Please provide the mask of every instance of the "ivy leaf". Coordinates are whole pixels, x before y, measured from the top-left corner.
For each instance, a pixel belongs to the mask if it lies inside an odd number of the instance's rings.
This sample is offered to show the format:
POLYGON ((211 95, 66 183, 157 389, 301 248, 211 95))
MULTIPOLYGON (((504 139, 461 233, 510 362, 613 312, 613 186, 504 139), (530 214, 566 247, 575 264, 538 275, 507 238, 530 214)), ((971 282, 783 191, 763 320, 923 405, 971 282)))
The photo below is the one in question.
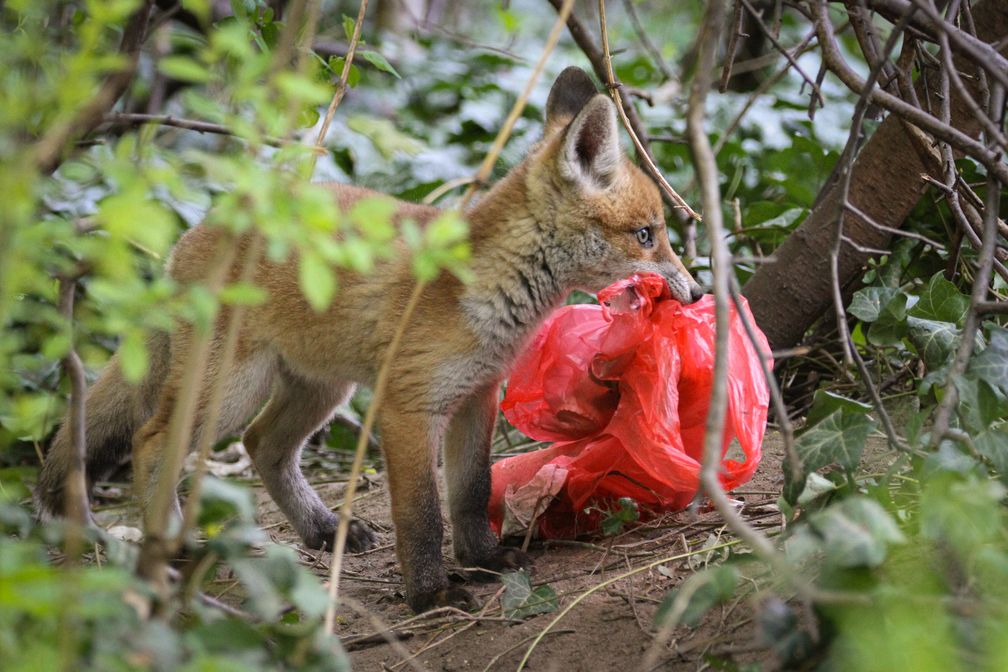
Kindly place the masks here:
POLYGON ((398 79, 402 79, 400 75, 396 70, 381 53, 371 50, 364 50, 360 52, 361 57, 379 70, 390 74, 398 79))
POLYGON ((966 375, 956 379, 955 383, 959 396, 959 415, 968 430, 972 433, 978 433, 983 432, 1001 419, 1008 416, 1008 405, 994 390, 987 382, 972 375, 966 375))
POLYGON ((617 534, 623 530, 624 526, 630 523, 636 522, 640 518, 638 503, 630 497, 620 497, 616 508, 610 511, 603 519, 601 525, 602 532, 604 536, 612 536, 617 534))
POLYGON ((955 285, 944 278, 940 271, 932 277, 926 289, 921 293, 920 300, 909 312, 910 316, 941 322, 949 322, 956 325, 961 325, 969 308, 969 298, 960 292, 955 285))
POLYGON ((681 623, 690 626, 696 626, 710 609, 730 599, 733 595, 739 579, 738 571, 731 565, 722 564, 694 574, 679 587, 669 591, 664 597, 655 614, 655 624, 660 627, 670 619, 674 619, 674 624, 681 623))
POLYGON ((547 585, 532 588, 528 575, 522 571, 502 573, 501 581, 505 588, 501 601, 504 616, 511 619, 520 620, 537 614, 554 612, 558 607, 557 596, 553 588, 547 585))
POLYGON ((1001 426, 995 428, 991 428, 973 437, 973 443, 978 452, 989 460, 1003 482, 1008 483, 1008 428, 1001 426))
POLYGON ((906 317, 909 298, 904 292, 897 292, 887 303, 883 304, 876 320, 871 326, 867 334, 869 342, 882 346, 900 344, 907 331, 906 317))
POLYGON ((968 371, 986 382, 992 387, 1008 395, 1008 329, 1000 327, 992 327, 989 333, 989 343, 986 348, 972 359, 968 371))
POLYGON ((932 370, 939 368, 948 360, 954 350, 959 331, 954 323, 913 317, 906 317, 906 323, 908 337, 927 367, 932 370))
POLYGON ((879 319, 882 309, 899 293, 898 289, 890 287, 873 286, 864 288, 855 292, 848 308, 848 312, 864 322, 873 322, 879 319))
POLYGON ((827 560, 840 567, 876 567, 885 560, 888 546, 905 542, 904 536, 886 510, 877 501, 857 494, 810 516, 810 524, 824 539, 824 548, 827 560))
POLYGON ((849 471, 855 469, 859 462, 867 437, 876 425, 876 421, 865 413, 857 413, 838 409, 801 435, 795 442, 795 448, 802 460, 806 473, 810 472, 834 463, 849 471))
POLYGON ((869 413, 872 409, 871 405, 866 403, 847 398, 824 389, 818 389, 814 394, 812 405, 806 416, 806 429, 813 427, 835 411, 839 410, 856 414, 869 413))

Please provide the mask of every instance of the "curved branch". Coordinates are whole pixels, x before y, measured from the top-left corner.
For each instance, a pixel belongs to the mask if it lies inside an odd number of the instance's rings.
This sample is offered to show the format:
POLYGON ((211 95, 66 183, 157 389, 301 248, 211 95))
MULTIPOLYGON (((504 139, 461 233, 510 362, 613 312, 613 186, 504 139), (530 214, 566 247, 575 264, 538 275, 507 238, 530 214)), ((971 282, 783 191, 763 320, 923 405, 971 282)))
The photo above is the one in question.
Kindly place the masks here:
MULTIPOLYGON (((998 156, 978 141, 921 109, 877 88, 873 88, 868 99, 902 118, 975 159, 986 167, 988 171, 1004 183, 1008 183, 1008 166, 1001 162, 998 156)), ((845 61, 834 38, 831 23, 827 14, 826 0, 816 0, 809 5, 825 63, 840 79, 846 86, 857 94, 864 90, 865 82, 845 61)))
POLYGON ((127 62, 123 69, 106 77, 95 96, 71 118, 53 127, 39 140, 33 151, 35 164, 41 172, 48 174, 52 172, 62 163, 67 146, 73 140, 87 134, 101 123, 105 115, 119 99, 130 85, 136 72, 141 47, 147 35, 147 28, 153 5, 152 0, 146 1, 132 14, 124 27, 119 52, 127 57, 127 62))

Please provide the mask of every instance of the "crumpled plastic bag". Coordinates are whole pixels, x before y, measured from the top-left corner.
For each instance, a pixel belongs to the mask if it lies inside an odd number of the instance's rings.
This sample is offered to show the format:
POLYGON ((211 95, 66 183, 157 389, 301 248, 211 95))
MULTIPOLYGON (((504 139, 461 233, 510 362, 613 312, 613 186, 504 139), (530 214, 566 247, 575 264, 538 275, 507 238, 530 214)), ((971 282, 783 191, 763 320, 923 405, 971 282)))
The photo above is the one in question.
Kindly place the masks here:
MULTIPOLYGON (((617 282, 598 293, 599 305, 572 305, 560 309, 549 318, 513 368, 501 409, 510 423, 532 439, 556 442, 547 448, 503 459, 493 466, 489 513, 496 533, 506 536, 523 533, 534 520, 539 538, 567 538, 596 531, 605 513, 616 508, 620 497, 635 499, 644 515, 685 509, 698 490, 706 418, 711 394, 715 344, 714 300, 710 295, 687 307, 672 298, 664 278, 646 273, 617 282)), ((770 397, 757 352, 733 306, 730 319, 728 405, 723 438, 721 481, 728 491, 750 480, 758 464, 770 397), (727 456, 733 440, 737 440, 741 460, 727 456)), ((743 298, 742 306, 760 341, 760 352, 770 351, 743 298)))

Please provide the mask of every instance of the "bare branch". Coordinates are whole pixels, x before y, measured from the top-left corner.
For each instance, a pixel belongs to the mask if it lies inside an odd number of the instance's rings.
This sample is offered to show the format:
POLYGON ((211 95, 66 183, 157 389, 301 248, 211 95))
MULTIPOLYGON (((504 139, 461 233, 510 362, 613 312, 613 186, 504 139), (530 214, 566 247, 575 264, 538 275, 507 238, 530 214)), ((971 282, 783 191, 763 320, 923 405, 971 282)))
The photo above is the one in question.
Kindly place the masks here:
POLYGON ((147 33, 147 27, 153 4, 151 0, 145 0, 125 24, 119 52, 127 57, 127 63, 123 69, 106 77, 95 96, 70 119, 55 125, 39 140, 33 151, 35 164, 43 173, 50 173, 58 167, 68 146, 74 139, 84 136, 100 123, 105 115, 126 91, 133 79, 137 66, 140 50, 147 33))
MULTIPOLYGON (((223 125, 204 121, 181 118, 170 115, 116 112, 105 114, 101 121, 101 125, 113 127, 118 126, 124 126, 133 127, 145 124, 155 124, 199 132, 236 137, 234 131, 223 125)), ((263 143, 272 146, 281 146, 283 141, 276 138, 264 138, 263 143)))
MULTIPOLYGON (((649 145, 648 135, 635 109, 629 100, 623 100, 619 93, 620 84, 615 81, 615 77, 610 75, 611 62, 597 45, 585 26, 575 14, 571 13, 567 19, 567 27, 573 39, 592 64, 593 69, 600 80, 607 83, 613 96, 617 101, 623 122, 635 144, 639 156, 652 178, 659 184, 664 199, 675 209, 681 209, 694 219, 700 218, 672 188, 657 169, 649 145)), ((548 0, 556 9, 561 10, 561 0, 548 0)))
MULTIPOLYGON (((1002 163, 997 155, 982 144, 961 131, 918 108, 882 90, 872 88, 868 97, 869 102, 875 103, 946 142, 980 162, 1003 182, 1008 183, 1008 166, 1002 163)), ((857 93, 865 88, 865 82, 845 61, 834 38, 831 24, 827 13, 825 0, 814 0, 810 5, 825 63, 841 80, 847 86, 857 93)))
POLYGON ((763 21, 761 14, 755 10, 749 0, 741 0, 742 3, 757 22, 760 27, 776 49, 787 59, 792 68, 794 68, 811 88, 813 95, 813 102, 818 101, 819 106, 822 107, 824 103, 821 93, 817 84, 801 67, 796 60, 786 48, 781 45, 779 41, 773 34, 763 21))
POLYGON ((1003 85, 1008 87, 1008 60, 989 44, 966 32, 948 24, 938 12, 930 0, 864 0, 869 8, 890 19, 907 14, 911 7, 920 10, 913 14, 910 25, 928 35, 936 43, 942 33, 946 34, 953 48, 987 71, 992 77, 1003 85))

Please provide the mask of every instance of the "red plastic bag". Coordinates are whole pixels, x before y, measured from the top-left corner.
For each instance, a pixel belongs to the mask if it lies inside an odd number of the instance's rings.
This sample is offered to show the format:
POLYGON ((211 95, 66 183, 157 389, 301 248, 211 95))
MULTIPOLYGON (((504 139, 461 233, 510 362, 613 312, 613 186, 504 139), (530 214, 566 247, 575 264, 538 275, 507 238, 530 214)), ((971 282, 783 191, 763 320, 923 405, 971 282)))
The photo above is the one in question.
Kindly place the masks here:
MULTIPOLYGON (((704 430, 712 385, 715 332, 714 300, 710 295, 687 307, 672 299, 664 279, 648 273, 617 282, 598 294, 600 305, 569 305, 552 315, 514 366, 502 405, 503 413, 514 426, 533 439, 556 442, 550 447, 498 461, 492 469, 491 520, 497 534, 519 533, 538 513, 537 536, 544 538, 570 537, 597 530, 603 512, 615 508, 620 497, 632 497, 645 513, 684 509, 698 490, 704 430)), ((728 404, 722 455, 726 455, 732 441, 737 438, 744 460, 722 458, 721 481, 729 491, 750 479, 760 460, 769 396, 757 353, 733 307, 730 324, 728 404)), ((764 336, 757 328, 761 351, 770 352, 764 336)), ((743 298, 743 306, 750 324, 755 324, 743 298)))

